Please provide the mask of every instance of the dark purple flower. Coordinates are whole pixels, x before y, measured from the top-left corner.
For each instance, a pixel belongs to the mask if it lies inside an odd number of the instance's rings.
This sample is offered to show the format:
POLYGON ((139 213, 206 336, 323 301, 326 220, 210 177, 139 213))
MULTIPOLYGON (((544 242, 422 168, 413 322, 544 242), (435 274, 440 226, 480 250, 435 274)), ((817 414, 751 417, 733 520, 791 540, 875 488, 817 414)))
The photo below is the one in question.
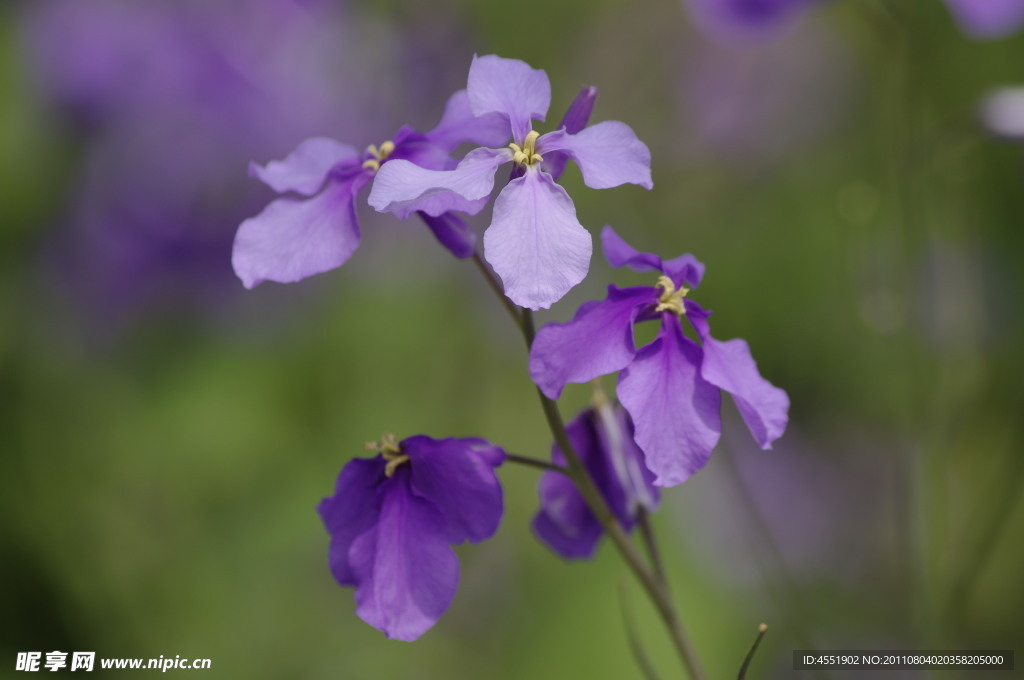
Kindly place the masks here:
POLYGON ((686 4, 694 21, 701 30, 715 38, 728 40, 754 38, 772 35, 785 26, 804 8, 820 0, 686 0, 686 4))
MULTIPOLYGON (((456 168, 436 170, 414 162, 394 162, 381 169, 368 200, 377 211, 402 213, 417 209, 432 214, 456 208, 474 214, 482 209, 492 191, 498 166, 513 161, 516 174, 495 199, 492 222, 484 237, 485 257, 502 279, 508 296, 515 304, 534 309, 549 307, 584 278, 588 270, 592 247, 590 234, 579 224, 572 199, 555 181, 546 165, 546 157, 556 152, 574 160, 580 168, 586 185, 599 190, 631 182, 651 189, 650 152, 625 123, 604 121, 573 134, 567 127, 542 135, 531 129, 533 120, 544 120, 550 103, 550 84, 545 73, 520 61, 491 55, 473 58, 468 81, 469 106, 476 116, 499 115, 506 123, 506 138, 513 141, 505 148, 479 148, 469 152, 456 168)), ((588 107, 585 95, 579 109, 588 107)))
MULTIPOLYGON (((653 475, 643 463, 643 454, 633 440, 633 425, 627 413, 619 406, 613 406, 605 400, 598 400, 594 406, 583 411, 566 427, 570 442, 611 509, 627 531, 634 527, 639 509, 656 510, 660 492, 653 485, 653 475)), ((555 552, 567 559, 592 558, 603 530, 570 478, 560 472, 544 472, 538 486, 541 507, 532 524, 535 535, 555 552)), ((556 443, 552 448, 552 462, 565 465, 565 457, 556 443)))
POLYGON ((946 0, 947 5, 964 33, 976 39, 995 39, 1007 36, 1019 29, 1024 22, 1024 0, 946 0))
MULTIPOLYGON (((358 246, 361 235, 356 213, 355 196, 366 184, 374 180, 380 169, 393 160, 402 160, 415 166, 445 171, 457 165, 449 155, 461 142, 486 143, 503 138, 503 122, 497 116, 473 116, 465 90, 452 94, 439 125, 424 135, 404 125, 391 140, 367 147, 362 153, 347 145, 325 138, 308 139, 282 161, 273 161, 264 166, 250 164, 250 174, 280 193, 294 193, 306 198, 283 197, 272 202, 258 215, 242 222, 235 238, 232 261, 236 273, 248 289, 266 280, 289 283, 339 267, 346 262, 358 246)), ((428 200, 415 209, 393 210, 402 220, 421 210, 426 222, 441 242, 459 257, 469 257, 474 249, 474 234, 461 220, 447 211, 454 210, 476 214, 487 198, 477 201, 445 200, 443 208, 428 200)))
POLYGON ((705 266, 689 254, 665 262, 653 254, 636 252, 607 225, 601 235, 606 257, 614 267, 627 266, 638 271, 661 271, 656 285, 620 289, 609 285, 607 299, 585 303, 569 323, 545 325, 538 333, 531 350, 530 373, 536 383, 548 398, 557 399, 567 382, 580 383, 620 370, 617 395, 635 423, 635 438, 659 487, 680 484, 705 465, 721 434, 720 389, 730 393, 755 440, 766 450, 784 431, 788 417, 789 397, 760 376, 746 341, 739 339, 722 342, 711 337, 707 320, 710 313, 685 296, 700 283, 705 266), (647 320, 660 320, 662 329, 654 340, 638 350, 633 340, 633 324, 647 320), (685 336, 679 320, 687 318, 700 340, 700 344, 685 336))
POLYGON ((436 440, 422 435, 398 441, 386 434, 380 443, 367 445, 382 455, 371 459, 355 458, 346 464, 338 478, 334 495, 323 500, 317 508, 331 537, 329 564, 335 579, 342 585, 355 587, 356 614, 391 638, 410 641, 420 637, 445 612, 454 597, 459 577, 459 564, 450 546, 467 541, 476 543, 491 537, 497 529, 503 512, 502 488, 494 471, 505 459, 504 450, 478 438, 436 440))

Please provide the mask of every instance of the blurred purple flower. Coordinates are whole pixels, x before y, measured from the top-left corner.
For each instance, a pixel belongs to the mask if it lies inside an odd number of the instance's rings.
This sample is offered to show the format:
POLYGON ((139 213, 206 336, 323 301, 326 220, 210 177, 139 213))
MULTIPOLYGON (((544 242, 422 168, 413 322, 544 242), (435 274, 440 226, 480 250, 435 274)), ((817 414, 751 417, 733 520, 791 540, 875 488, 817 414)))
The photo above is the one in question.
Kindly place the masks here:
POLYGON ((581 383, 621 369, 617 394, 636 426, 635 440, 644 453, 647 467, 657 475, 657 486, 671 486, 682 483, 705 465, 721 434, 720 389, 729 392, 755 440, 766 450, 783 433, 788 419, 789 400, 785 392, 761 377, 746 342, 738 338, 723 343, 711 337, 707 319, 711 314, 685 296, 700 283, 705 266, 689 254, 667 261, 649 253, 639 253, 626 243, 608 226, 601 234, 605 255, 611 266, 662 272, 656 285, 620 289, 609 285, 607 299, 585 303, 567 324, 548 324, 538 332, 530 353, 530 376, 550 399, 557 399, 567 382, 581 383), (633 337, 634 323, 659 319, 663 328, 653 341, 637 351, 633 337), (683 334, 680 319, 686 317, 702 342, 698 344, 683 334))
POLYGON ((520 61, 491 55, 473 58, 468 83, 469 104, 475 115, 497 114, 507 121, 513 142, 506 149, 480 148, 471 151, 453 170, 441 171, 424 168, 408 161, 397 161, 382 167, 370 195, 369 204, 381 212, 420 210, 431 214, 472 205, 471 215, 483 208, 493 188, 496 169, 506 162, 516 163, 515 176, 495 199, 492 222, 484 236, 485 256, 503 281, 506 294, 516 304, 533 309, 548 308, 587 275, 592 247, 590 234, 579 224, 572 200, 544 167, 545 156, 557 151, 573 159, 581 169, 586 186, 600 190, 631 182, 651 189, 649 150, 626 124, 615 121, 603 122, 573 134, 562 128, 542 136, 532 129, 532 120, 544 120, 550 104, 550 84, 545 73, 520 61))
MULTIPOLYGON (((396 56, 388 45, 399 42, 386 25, 365 20, 352 8, 323 0, 227 0, 215 3, 186 0, 155 0, 144 2, 54 0, 26 5, 20 32, 33 87, 73 125, 66 128, 81 137, 67 204, 60 206, 64 223, 51 234, 46 253, 77 309, 101 327, 162 302, 189 307, 222 301, 238 287, 228 267, 235 227, 267 201, 265 192, 238 172, 252 158, 280 157, 296 142, 328 129, 357 129, 376 139, 396 123, 373 112, 396 110, 395 99, 405 99, 396 56)), ((416 100, 414 110, 429 102, 416 100)))
POLYGON ((352 459, 339 474, 334 495, 323 500, 317 509, 331 538, 329 567, 340 585, 355 586, 356 614, 391 638, 413 641, 434 625, 453 600, 459 578, 459 563, 450 546, 467 541, 477 543, 493 536, 503 515, 502 489, 494 471, 505 459, 505 451, 480 438, 436 440, 425 436, 414 436, 398 442, 387 434, 374 448, 382 455, 371 459, 352 459))
POLYGON ((996 89, 988 93, 981 104, 980 111, 981 120, 986 129, 992 133, 1006 139, 1019 142, 1024 141, 1024 86, 1008 86, 996 89))
MULTIPOLYGON (((628 532, 634 527, 640 509, 656 510, 659 500, 659 491, 653 484, 653 474, 644 465, 642 453, 633 440, 633 425, 627 413, 620 407, 599 398, 594 406, 583 411, 567 427, 567 433, 574 449, 615 515, 628 532)), ((532 524, 536 536, 558 554, 567 559, 585 559, 593 556, 603 530, 571 479, 562 473, 553 471, 542 474, 538 488, 541 507, 532 524)), ((566 458, 556 443, 552 448, 552 461, 563 466, 566 458)))
POLYGON ((1007 36, 1018 30, 1024 22, 1024 0, 945 0, 948 7, 964 33, 978 40, 995 39, 1007 36))
POLYGON ((793 21, 803 9, 822 0, 684 0, 694 22, 702 31, 715 38, 728 41, 756 39, 774 35, 793 21))
MULTIPOLYGON (((380 169, 399 159, 433 170, 450 170, 458 164, 448 155, 463 141, 479 144, 499 143, 504 136, 503 121, 497 116, 474 117, 465 90, 452 94, 439 125, 424 135, 404 125, 393 138, 360 153, 350 146, 322 137, 306 140, 284 160, 261 166, 250 164, 250 174, 279 193, 295 193, 307 198, 281 198, 272 202, 258 215, 242 222, 235 239, 232 260, 235 272, 248 289, 265 280, 289 283, 342 266, 358 246, 361 236, 354 199, 360 190, 375 178, 380 169)), ((461 220, 447 211, 478 212, 486 198, 474 203, 448 199, 441 208, 429 200, 416 208, 441 242, 458 257, 470 257, 475 250, 475 235, 461 220)), ((394 210, 400 219, 407 219, 414 210, 394 210)))

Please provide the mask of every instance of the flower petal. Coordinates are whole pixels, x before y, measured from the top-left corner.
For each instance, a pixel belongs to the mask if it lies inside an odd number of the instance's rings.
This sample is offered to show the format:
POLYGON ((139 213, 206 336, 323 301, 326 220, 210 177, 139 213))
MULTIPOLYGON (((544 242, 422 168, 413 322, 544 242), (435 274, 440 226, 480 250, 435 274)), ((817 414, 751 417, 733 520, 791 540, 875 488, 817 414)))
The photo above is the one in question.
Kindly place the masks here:
POLYGON ((448 608, 456 592, 459 576, 458 560, 447 542, 444 519, 430 502, 411 491, 408 474, 397 474, 383 484, 381 491, 380 519, 375 527, 355 540, 350 550, 352 569, 358 585, 355 594, 357 616, 392 638, 408 641, 415 640, 433 625, 448 608))
POLYGON ((450 153, 463 142, 469 142, 479 146, 490 147, 502 146, 508 142, 510 135, 508 120, 495 112, 476 117, 471 109, 467 90, 459 90, 450 97, 441 120, 436 127, 425 135, 429 141, 450 153))
POLYGON ((1009 35, 1019 29, 1024 22, 1024 4, 1019 0, 946 0, 947 5, 964 32, 973 38, 979 40, 994 39, 1009 35))
POLYGON ((425 169, 406 160, 396 159, 384 163, 376 174, 368 203, 379 212, 394 212, 403 218, 418 210, 435 217, 449 210, 475 214, 483 208, 493 188, 495 172, 498 166, 512 159, 511 150, 478 148, 466 155, 454 170, 442 171, 425 169))
POLYGON ((234 241, 232 263, 236 274, 248 289, 266 280, 289 283, 339 267, 346 262, 358 246, 361 236, 354 205, 354 195, 369 179, 365 173, 360 172, 339 181, 332 181, 318 196, 303 200, 284 198, 273 201, 258 215, 241 223, 234 241))
POLYGON ((571 157, 580 168, 586 186, 596 189, 606 189, 628 183, 637 184, 649 189, 653 187, 650 170, 651 155, 648 147, 638 139, 630 126, 618 121, 605 121, 584 129, 575 135, 561 129, 544 135, 538 139, 537 150, 542 155, 551 150, 560 151, 571 157))
POLYGON ((621 290, 610 285, 604 301, 593 301, 581 306, 572 320, 564 324, 550 323, 539 329, 530 351, 530 375, 544 394, 557 401, 566 383, 586 383, 595 378, 623 369, 636 355, 632 326, 641 309, 655 301, 659 293, 652 287, 638 287, 621 290))
POLYGON ((544 120, 550 105, 551 92, 549 79, 543 70, 535 70, 523 61, 502 58, 492 54, 481 57, 474 56, 469 74, 467 87, 470 107, 476 116, 496 113, 508 119, 515 142, 521 145, 525 137, 532 127, 531 120, 544 120))
MULTIPOLYGON (((560 123, 559 128, 570 134, 574 134, 585 128, 588 122, 596 100, 598 92, 596 87, 590 86, 582 89, 569 107, 560 123)), ((557 181, 563 172, 568 158, 563 152, 553 151, 544 156, 543 169, 547 172, 557 181)))
POLYGON ((640 253, 622 239, 611 227, 606 225, 601 234, 602 246, 606 259, 610 265, 617 268, 626 266, 637 271, 661 271, 672 279, 676 286, 686 285, 692 288, 698 287, 703 277, 705 266, 694 255, 686 254, 665 262, 656 255, 648 253, 640 253))
POLYGON ((445 212, 435 218, 423 212, 417 212, 419 216, 430 229, 438 241, 457 258, 462 259, 472 257, 475 251, 476 235, 470 227, 461 219, 450 212, 445 212))
POLYGON ((684 336, 677 318, 670 314, 663 314, 662 330, 654 341, 641 350, 634 361, 620 374, 617 391, 619 399, 634 421, 636 442, 644 452, 647 467, 657 476, 654 485, 673 486, 682 483, 705 465, 721 433, 719 390, 700 376, 701 350, 698 345, 684 336))
MULTIPOLYGON (((593 556, 603 532, 602 527, 588 507, 573 481, 567 476, 559 472, 550 471, 543 473, 538 484, 540 508, 532 523, 533 530, 538 539, 556 553, 567 559, 587 559, 593 556)), ((593 413, 589 408, 567 425, 566 430, 574 451, 580 458, 604 495, 605 489, 601 482, 606 481, 606 469, 602 462, 602 454, 592 418, 593 413)), ((565 466, 565 457, 556 443, 552 448, 551 456, 554 463, 565 466)))
POLYGON ((305 140, 290 154, 282 161, 272 161, 263 166, 250 162, 249 170, 250 176, 260 180, 279 193, 291 191, 310 196, 318 192, 323 185, 329 171, 341 162, 357 162, 359 156, 358 152, 350 146, 342 144, 331 139, 318 137, 305 140))
POLYGON ((505 459, 503 451, 495 462, 478 454, 477 449, 497 449, 483 439, 463 439, 451 438, 437 440, 424 436, 415 436, 401 441, 401 448, 410 458, 412 488, 415 493, 431 502, 444 517, 448 542, 454 544, 469 541, 476 543, 491 537, 498 528, 503 512, 503 490, 493 469, 505 459))
POLYGON ((506 294, 515 304, 533 309, 548 308, 587 275, 592 248, 591 235, 579 224, 572 201, 562 187, 554 183, 550 176, 534 168, 522 177, 512 180, 501 192, 495 200, 491 225, 484 235, 485 257, 502 279, 506 294))
POLYGON ((704 357, 701 366, 701 376, 710 383, 730 393, 749 430, 762 449, 770 449, 772 442, 782 435, 788 422, 789 398, 785 391, 773 385, 760 375, 747 342, 741 339, 719 341, 711 337, 707 318, 709 314, 692 301, 687 300, 687 315, 701 339, 704 357))
POLYGON ((621 407, 605 403, 595 407, 596 431, 609 468, 608 478, 617 480, 617 485, 621 490, 621 501, 612 502, 612 494, 605 493, 613 510, 627 530, 632 529, 638 510, 642 507, 650 511, 656 510, 660 500, 660 493, 654 485, 654 475, 645 465, 643 453, 634 440, 635 428, 627 412, 621 407))
POLYGON ((380 514, 380 500, 377 493, 377 486, 385 477, 385 465, 382 457, 371 459, 356 458, 349 461, 343 468, 338 476, 334 496, 323 499, 317 509, 331 538, 329 557, 330 568, 336 580, 342 585, 357 585, 349 560, 349 551, 353 542, 376 525, 380 514))

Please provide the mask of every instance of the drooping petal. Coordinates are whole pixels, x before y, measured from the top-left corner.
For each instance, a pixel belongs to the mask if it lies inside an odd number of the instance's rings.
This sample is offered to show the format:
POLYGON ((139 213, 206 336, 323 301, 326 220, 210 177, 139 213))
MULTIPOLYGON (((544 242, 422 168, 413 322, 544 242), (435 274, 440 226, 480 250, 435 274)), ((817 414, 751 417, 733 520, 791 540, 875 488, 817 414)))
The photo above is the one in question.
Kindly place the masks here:
POLYGON ((503 512, 502 489, 493 468, 504 460, 503 451, 494 464, 478 451, 482 447, 498 448, 481 439, 462 439, 452 438, 437 440, 424 436, 414 436, 401 442, 402 450, 410 456, 411 482, 413 491, 433 504, 444 518, 448 541, 453 544, 469 541, 476 543, 491 537, 498 528, 503 512))
POLYGON ((659 486, 673 486, 683 482, 704 466, 720 436, 720 391, 700 376, 701 350, 698 345, 684 336, 677 318, 670 314, 663 314, 663 325, 658 337, 639 352, 635 360, 620 374, 617 390, 618 397, 635 423, 635 440, 644 453, 647 466, 657 477, 654 483, 659 486))
POLYGON ((470 227, 461 219, 450 212, 446 212, 437 217, 433 217, 423 212, 417 212, 418 215, 430 229, 438 241, 457 258, 462 259, 472 257, 475 251, 476 235, 470 227))
MULTIPOLYGON (((595 104, 598 92, 596 87, 590 86, 582 89, 569 107, 560 123, 559 128, 564 130, 570 134, 575 134, 586 127, 595 104)), ((564 171, 568 158, 562 151, 552 151, 544 156, 543 169, 547 172, 557 181, 564 171)))
POLYGON ((634 440, 635 428, 627 412, 619 406, 604 403, 594 408, 596 427, 600 447, 608 461, 610 479, 614 479, 622 490, 620 503, 612 503, 612 494, 605 494, 620 520, 627 529, 632 528, 637 512, 641 507, 651 511, 657 510, 661 494, 654 485, 654 475, 645 465, 643 453, 634 440))
POLYGON ((458 560, 448 543, 443 516, 429 501, 416 495, 410 488, 409 475, 400 467, 398 473, 382 485, 380 519, 375 528, 354 540, 349 552, 354 578, 358 585, 355 594, 358 616, 391 638, 408 641, 415 640, 433 625, 447 609, 455 595, 459 576, 458 560))
POLYGON ((264 167, 250 162, 249 175, 260 180, 279 193, 292 191, 308 196, 317 193, 323 185, 329 171, 338 164, 346 162, 357 162, 359 153, 352 147, 327 138, 318 137, 305 140, 290 154, 284 160, 268 162, 264 167))
POLYGON ((510 133, 508 119, 496 113, 492 113, 479 116, 475 116, 470 106, 468 92, 460 89, 450 97, 441 120, 436 127, 424 135, 429 141, 450 153, 461 143, 469 142, 479 146, 490 147, 502 146, 509 141, 510 133))
POLYGON ((525 175, 510 182, 495 199, 492 224, 484 235, 485 257, 502 279, 507 296, 518 305, 533 309, 548 308, 587 275, 592 248, 591 236, 578 222, 574 206, 567 193, 546 174, 533 167, 525 175))
POLYGON ((349 562, 349 551, 353 542, 377 524, 380 513, 380 500, 377 493, 378 484, 385 478, 385 463, 380 457, 372 459, 353 458, 344 466, 338 477, 334 495, 323 499, 317 509, 331 538, 329 557, 330 568, 336 580, 342 585, 356 585, 355 577, 349 562))
POLYGON ((543 70, 535 70, 523 61, 502 58, 492 54, 481 57, 474 56, 469 73, 467 90, 471 109, 475 115, 499 114, 509 121, 514 141, 521 145, 525 137, 532 127, 532 120, 544 120, 550 105, 551 92, 549 79, 543 70))
POLYGON ((687 299, 687 315, 701 339, 704 357, 701 366, 701 376, 710 383, 731 394, 740 413, 754 438, 763 449, 770 449, 773 441, 782 435, 788 422, 789 397, 785 391, 773 385, 761 376, 746 341, 739 339, 719 341, 711 337, 707 318, 709 314, 692 301, 687 299))
POLYGON ((366 174, 360 172, 339 181, 332 181, 320 194, 305 200, 283 198, 273 201, 258 215, 243 222, 240 226, 233 245, 232 264, 236 274, 248 289, 266 280, 289 283, 339 267, 346 262, 358 246, 361 236, 354 205, 354 194, 369 180, 366 174))
MULTIPOLYGON (((550 471, 543 474, 538 484, 540 508, 532 523, 532 527, 536 537, 565 559, 587 559, 593 556, 603 532, 601 525, 588 507, 573 481, 567 476, 559 472, 550 471)), ((600 444, 590 416, 592 412, 588 409, 567 425, 566 431, 573 448, 600 489, 605 492, 601 482, 606 481, 605 467, 601 463, 602 454, 598 449, 600 444)), ((562 450, 555 443, 552 447, 552 462, 564 466, 566 461, 562 450)))
POLYGON ((510 149, 491 149, 479 148, 469 153, 454 170, 442 171, 425 169, 406 160, 396 159, 384 163, 376 174, 368 203, 379 212, 394 212, 403 218, 418 210, 435 217, 449 210, 475 214, 483 208, 493 188, 494 176, 498 166, 513 159, 510 149))
POLYGON ((530 376, 545 395, 552 399, 558 400, 565 385, 569 383, 583 383, 624 368, 636 355, 632 326, 640 310, 657 299, 658 293, 654 287, 639 287, 620 290, 610 285, 604 301, 593 301, 581 306, 572 320, 564 324, 550 323, 539 329, 530 351, 530 376))
POLYGON ((586 186, 596 189, 606 189, 628 183, 637 184, 648 189, 653 187, 650 170, 651 157, 648 147, 638 139, 630 126, 618 121, 605 121, 584 129, 575 135, 561 129, 544 135, 538 139, 537 150, 542 155, 551 150, 563 152, 573 159, 580 168, 586 186))
POLYGON ((601 232, 602 246, 606 259, 615 268, 626 266, 637 271, 661 271, 672 279, 677 287, 685 285, 691 288, 698 287, 703 277, 705 266, 694 255, 686 254, 668 261, 664 261, 656 255, 648 253, 640 253, 627 243, 608 225, 601 232))

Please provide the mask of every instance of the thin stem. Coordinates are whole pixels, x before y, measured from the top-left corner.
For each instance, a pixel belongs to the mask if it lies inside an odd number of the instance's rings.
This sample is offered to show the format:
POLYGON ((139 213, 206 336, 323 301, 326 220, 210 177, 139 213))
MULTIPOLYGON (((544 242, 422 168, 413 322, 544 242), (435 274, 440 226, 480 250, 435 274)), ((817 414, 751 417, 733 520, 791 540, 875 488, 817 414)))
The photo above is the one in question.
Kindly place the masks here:
POLYGON ((518 328, 523 332, 523 321, 518 308, 514 303, 505 296, 503 289, 501 285, 480 255, 478 251, 474 251, 472 259, 492 290, 503 304, 506 310, 510 315, 518 328))
MULTIPOLYGON (((694 680, 706 680, 706 676, 697 658, 696 652, 661 581, 645 562, 642 556, 612 512, 583 465, 569 439, 557 404, 546 396, 538 388, 537 392, 546 418, 555 440, 567 461, 569 473, 589 508, 644 588, 670 633, 681 660, 694 680)), ((528 345, 532 345, 535 334, 532 312, 524 308, 522 330, 528 345)))
POLYGON ((553 471, 568 475, 569 471, 566 467, 538 459, 531 457, 514 454, 506 452, 506 460, 510 462, 541 469, 549 471, 553 471))
POLYGON ((749 666, 753 657, 767 630, 767 624, 761 623, 758 629, 758 633, 740 668, 737 680, 744 680, 749 666))
POLYGON ((664 567, 654 533, 651 526, 649 513, 646 508, 641 506, 638 511, 637 519, 641 534, 649 555, 651 564, 654 566, 655 573, 663 588, 668 592, 668 584, 664 567))

